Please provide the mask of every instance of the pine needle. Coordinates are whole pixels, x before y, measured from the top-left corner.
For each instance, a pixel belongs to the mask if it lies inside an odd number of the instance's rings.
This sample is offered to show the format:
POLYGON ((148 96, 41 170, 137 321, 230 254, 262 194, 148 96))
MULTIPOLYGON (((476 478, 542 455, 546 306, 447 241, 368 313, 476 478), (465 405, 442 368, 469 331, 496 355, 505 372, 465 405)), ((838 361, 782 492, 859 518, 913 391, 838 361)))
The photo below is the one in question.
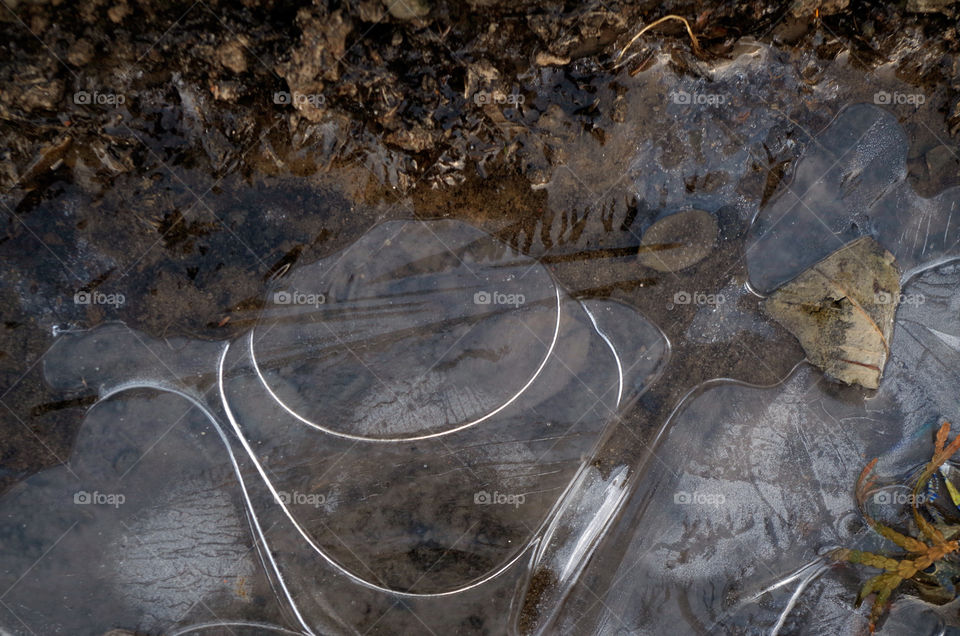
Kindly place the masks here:
POLYGON ((677 20, 682 21, 691 40, 694 53, 701 54, 701 50, 697 39, 693 32, 687 19, 681 16, 671 14, 663 17, 645 26, 637 33, 630 40, 623 48, 617 57, 616 62, 618 64, 630 46, 646 32, 652 28, 668 20, 677 20))

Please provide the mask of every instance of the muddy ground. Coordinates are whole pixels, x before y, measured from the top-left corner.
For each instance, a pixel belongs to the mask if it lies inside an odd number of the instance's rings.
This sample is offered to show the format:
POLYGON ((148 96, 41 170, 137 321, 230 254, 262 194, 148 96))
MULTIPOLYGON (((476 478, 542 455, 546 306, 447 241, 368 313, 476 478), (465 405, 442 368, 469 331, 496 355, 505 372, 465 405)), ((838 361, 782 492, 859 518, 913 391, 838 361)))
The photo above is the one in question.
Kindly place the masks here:
MULTIPOLYGON (((379 219, 410 217, 462 217, 536 254, 531 237, 571 211, 549 206, 545 188, 584 136, 603 146, 610 127, 633 116, 623 98, 628 84, 666 56, 671 72, 696 78, 753 39, 768 44, 812 86, 839 60, 856 73, 891 66, 899 81, 919 88, 937 104, 929 126, 938 141, 918 134, 909 174, 919 192, 932 193, 960 182, 957 160, 941 149, 960 134, 960 66, 955 5, 929 0, 888 3, 800 0, 796 2, 598 2, 373 0, 311 3, 99 1, 71 3, 5 1, 0 10, 0 206, 7 224, 0 240, 0 298, 3 322, 0 339, 0 489, 67 458, 90 395, 60 396, 43 387, 42 360, 57 327, 86 327, 115 319, 155 336, 188 335, 208 339, 231 338, 248 328, 261 302, 265 280, 300 260, 308 261, 348 245, 379 219), (686 17, 699 42, 696 47, 679 21, 669 21, 643 35, 618 64, 618 53, 642 26, 670 13, 686 17), (76 295, 100 291, 123 301, 96 305, 75 302, 76 295)), ((664 278, 639 271, 628 281, 582 259, 560 257, 549 263, 554 274, 577 294, 615 297, 639 306, 675 340, 693 315, 667 306, 674 291, 664 278)), ((783 354, 760 365, 749 356, 677 354, 661 391, 646 396, 642 409, 662 416, 681 391, 711 377, 734 377, 757 383, 774 382, 803 356, 798 346, 782 333, 783 354)), ((803 148, 803 134, 792 144, 769 144, 738 189, 762 204, 776 193, 803 148)), ((733 227, 723 249, 691 274, 702 289, 717 288, 712 271, 741 273, 742 227, 733 227)), ((800 92, 783 115, 809 131, 824 127, 834 114, 800 92)), ((612 190, 630 220, 651 205, 612 190)), ((714 188, 709 175, 686 186, 692 192, 714 188)), ((634 268, 635 253, 605 255, 634 268)))

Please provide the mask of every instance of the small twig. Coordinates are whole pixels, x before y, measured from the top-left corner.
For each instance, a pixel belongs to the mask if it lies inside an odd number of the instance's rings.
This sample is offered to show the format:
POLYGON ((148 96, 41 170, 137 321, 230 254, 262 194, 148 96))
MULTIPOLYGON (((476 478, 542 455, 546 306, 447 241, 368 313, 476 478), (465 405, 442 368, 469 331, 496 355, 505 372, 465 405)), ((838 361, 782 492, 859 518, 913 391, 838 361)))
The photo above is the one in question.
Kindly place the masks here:
POLYGON ((630 40, 623 48, 617 57, 616 62, 618 64, 625 53, 635 41, 643 35, 648 30, 668 20, 678 20, 683 22, 691 40, 694 53, 699 55, 701 51, 698 40, 694 34, 687 19, 681 16, 671 14, 663 17, 645 26, 637 33, 630 40))

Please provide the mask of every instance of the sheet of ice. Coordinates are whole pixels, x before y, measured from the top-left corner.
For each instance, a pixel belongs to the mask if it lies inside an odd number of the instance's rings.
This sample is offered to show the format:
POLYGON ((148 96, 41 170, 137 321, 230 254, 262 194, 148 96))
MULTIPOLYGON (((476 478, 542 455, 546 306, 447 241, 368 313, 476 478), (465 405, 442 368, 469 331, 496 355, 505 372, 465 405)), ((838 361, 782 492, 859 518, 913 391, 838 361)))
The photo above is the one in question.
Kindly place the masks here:
POLYGON ((0 499, 0 588, 9 589, 0 608, 0 625, 13 633, 95 633, 115 627, 159 631, 234 618, 271 623, 304 633, 399 633, 429 629, 452 634, 474 621, 507 621, 517 584, 528 569, 544 559, 576 572, 601 528, 593 519, 616 509, 587 475, 592 454, 619 412, 657 376, 670 350, 662 333, 633 309, 612 301, 575 301, 553 281, 543 266, 463 223, 404 221, 377 225, 352 247, 275 280, 255 328, 233 343, 157 341, 114 322, 97 329, 62 333, 44 359, 45 377, 67 395, 98 393, 67 466, 43 472, 0 499), (564 519, 565 531, 540 542, 537 538, 553 519, 564 519))
POLYGON ((908 148, 905 133, 894 115, 879 107, 867 104, 859 104, 846 108, 808 149, 797 166, 790 186, 757 215, 752 226, 748 243, 747 260, 752 286, 763 294, 771 291, 847 243, 861 236, 870 235, 895 256, 900 267, 904 271, 960 254, 960 188, 949 189, 930 199, 919 197, 907 181, 906 156, 908 148))
POLYGON ((271 592, 266 580, 260 573, 247 525, 235 491, 233 470, 223 458, 223 446, 213 426, 189 406, 188 402, 172 394, 132 392, 119 399, 104 400, 90 410, 82 427, 70 463, 33 476, 0 499, 0 531, 3 545, 0 585, 5 592, 0 607, 0 623, 12 633, 61 634, 101 634, 112 628, 138 629, 152 634, 183 620, 212 618, 203 603, 237 613, 252 611, 258 597, 271 592))
MULTIPOLYGON (((887 375, 875 395, 829 383, 813 367, 801 366, 781 385, 762 389, 719 380, 706 386, 684 403, 672 420, 624 514, 605 539, 552 629, 575 634, 674 633, 741 633, 856 634, 865 629, 865 610, 852 609, 859 586, 877 572, 857 565, 824 568, 817 557, 831 547, 848 546, 895 555, 901 550, 865 528, 853 498, 853 487, 865 462, 877 455, 880 492, 892 491, 930 457, 935 430, 944 419, 957 421, 956 389, 960 364, 960 262, 926 269, 904 287, 904 296, 915 300, 899 309, 887 375)), ((883 633, 897 634, 908 624, 914 634, 938 634, 945 624, 957 627, 957 602, 938 608, 899 591, 883 633)), ((872 515, 903 523, 906 511, 895 497, 869 499, 872 515)))
POLYGON ((667 349, 660 333, 625 306, 611 302, 579 303, 567 298, 541 266, 461 224, 403 222, 380 225, 330 266, 322 261, 282 281, 283 293, 327 294, 327 303, 307 309, 289 304, 268 310, 249 338, 233 345, 224 358, 224 394, 230 420, 243 435, 254 460, 279 492, 315 494, 341 488, 334 516, 307 504, 281 507, 306 542, 368 585, 408 593, 441 594, 476 584, 518 560, 561 499, 619 406, 657 371, 667 349))

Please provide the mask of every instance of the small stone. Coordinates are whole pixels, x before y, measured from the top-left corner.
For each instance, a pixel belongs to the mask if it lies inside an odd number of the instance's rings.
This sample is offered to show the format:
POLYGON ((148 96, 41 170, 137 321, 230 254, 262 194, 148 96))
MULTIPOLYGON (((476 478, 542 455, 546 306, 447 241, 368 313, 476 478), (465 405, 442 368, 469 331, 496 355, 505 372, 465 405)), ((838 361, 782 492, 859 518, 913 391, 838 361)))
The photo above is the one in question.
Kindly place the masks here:
POLYGON ((422 152, 434 145, 433 135, 430 131, 420 126, 415 126, 410 129, 406 129, 393 132, 389 134, 385 137, 385 141, 391 144, 395 145, 412 152, 422 152))
POLYGON ((468 71, 476 73, 478 78, 486 82, 492 82, 496 80, 500 77, 500 72, 488 59, 480 59, 475 63, 468 66, 468 71))
POLYGON ((818 12, 822 16, 833 15, 838 13, 847 8, 850 0, 797 0, 791 4, 792 14, 796 17, 806 17, 814 15, 818 12))
POLYGON ((18 104, 27 111, 44 110, 53 111, 60 109, 64 91, 64 82, 59 79, 48 79, 39 77, 32 80, 25 80, 20 88, 18 104))
POLYGON ((31 32, 39 36, 44 34, 49 26, 50 22, 49 18, 47 15, 40 13, 41 14, 36 14, 31 18, 30 27, 31 32))
POLYGON ((638 261, 641 265, 663 272, 675 272, 693 266, 707 256, 715 245, 718 233, 718 225, 712 214, 702 210, 693 209, 673 214, 656 222, 646 230, 642 238, 638 255, 638 261))
POLYGON ((951 6, 957 0, 908 0, 906 7, 907 11, 917 13, 941 13, 951 17, 954 13, 951 6))
POLYGON ((347 50, 347 39, 353 28, 353 22, 339 11, 323 16, 315 15, 308 10, 302 8, 297 15, 297 22, 301 29, 301 40, 291 53, 290 60, 277 68, 278 74, 287 80, 290 95, 298 94, 307 97, 300 99, 294 99, 290 102, 302 116, 314 123, 323 122, 327 112, 323 102, 323 90, 326 82, 339 82, 341 61, 347 50))
POLYGON ((75 42, 68 51, 67 56, 67 61, 74 66, 84 66, 92 60, 95 52, 94 46, 87 40, 80 39, 75 42))
POLYGON ((383 3, 378 0, 361 0, 356 6, 357 15, 361 21, 373 24, 382 21, 385 17, 385 12, 383 3))
POLYGON ((536 54, 535 62, 539 66, 564 66, 570 62, 570 56, 558 56, 548 52, 541 51, 536 54))
POLYGON ((124 20, 128 16, 132 13, 132 11, 125 1, 123 1, 115 5, 108 10, 108 16, 111 21, 118 24, 124 20))
POLYGON ((234 38, 220 47, 217 52, 218 59, 221 65, 233 72, 238 74, 245 72, 248 68, 245 49, 242 42, 234 38))
POLYGON ((210 91, 214 98, 220 101, 235 102, 240 95, 241 85, 236 81, 221 81, 212 82, 210 86, 210 91))
POLYGON ((426 0, 382 0, 384 5, 392 16, 400 20, 411 20, 424 17, 429 14, 430 6, 426 0))
POLYGON ((846 245, 778 289, 764 303, 764 310, 798 339, 810 362, 823 370, 828 377, 849 384, 858 384, 869 389, 877 389, 888 357, 894 318, 900 297, 900 273, 893 256, 870 237, 863 237, 846 245))

